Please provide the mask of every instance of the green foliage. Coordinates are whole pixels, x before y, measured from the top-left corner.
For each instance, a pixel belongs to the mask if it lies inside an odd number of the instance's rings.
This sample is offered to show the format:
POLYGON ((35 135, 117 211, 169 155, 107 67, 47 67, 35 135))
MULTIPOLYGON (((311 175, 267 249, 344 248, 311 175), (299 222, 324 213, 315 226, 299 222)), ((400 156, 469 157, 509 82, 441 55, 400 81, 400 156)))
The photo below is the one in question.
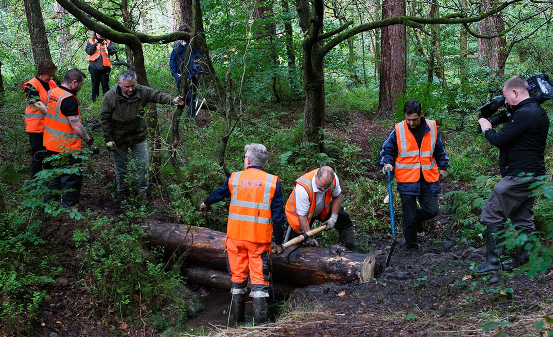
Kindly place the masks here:
POLYGON ((163 263, 159 262, 141 248, 141 243, 144 232, 142 226, 131 221, 135 216, 144 217, 135 211, 126 215, 125 219, 115 223, 108 217, 100 217, 91 221, 92 226, 75 231, 74 239, 79 250, 82 254, 83 272, 81 280, 100 301, 116 308, 115 314, 121 319, 131 317, 136 314, 134 309, 145 304, 151 311, 152 316, 148 319, 160 330, 166 329, 168 324, 183 324, 186 320, 188 313, 187 301, 193 301, 192 297, 187 299, 177 296, 184 282, 179 273, 178 266, 170 271, 166 271, 163 263))
POLYGON ((37 315, 40 304, 47 296, 46 291, 40 287, 51 282, 59 270, 49 267, 48 256, 33 254, 44 241, 38 236, 39 224, 36 220, 29 221, 29 215, 25 210, 15 209, 0 216, 0 254, 2 258, 0 262, 0 293, 3 297, 0 306, 0 323, 5 326, 10 327, 25 321, 37 315))

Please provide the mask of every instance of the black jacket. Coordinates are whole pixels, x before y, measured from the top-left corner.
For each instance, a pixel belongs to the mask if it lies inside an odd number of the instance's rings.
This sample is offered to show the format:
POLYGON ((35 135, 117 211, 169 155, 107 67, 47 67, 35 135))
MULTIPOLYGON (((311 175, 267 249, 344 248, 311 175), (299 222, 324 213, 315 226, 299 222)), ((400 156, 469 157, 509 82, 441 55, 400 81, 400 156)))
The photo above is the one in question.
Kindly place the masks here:
POLYGON ((492 129, 486 131, 485 136, 490 143, 500 149, 500 171, 502 176, 517 176, 521 173, 530 173, 537 176, 545 174, 544 154, 549 126, 549 119, 545 111, 534 98, 529 98, 524 100, 517 105, 512 107, 511 116, 502 128, 497 132, 492 129))

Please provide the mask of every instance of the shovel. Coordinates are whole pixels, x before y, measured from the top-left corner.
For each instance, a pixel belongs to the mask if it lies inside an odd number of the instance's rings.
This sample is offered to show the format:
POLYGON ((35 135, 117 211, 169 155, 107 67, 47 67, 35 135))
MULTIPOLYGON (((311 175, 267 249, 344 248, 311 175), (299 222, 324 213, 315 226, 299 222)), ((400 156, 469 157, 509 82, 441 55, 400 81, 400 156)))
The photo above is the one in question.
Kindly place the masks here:
MULTIPOLYGON (((283 246, 285 248, 298 244, 304 241, 304 236, 300 235, 284 243, 283 246)), ((326 229, 327 225, 323 225, 321 226, 316 228, 309 231, 304 234, 307 234, 309 238, 310 237, 311 237, 326 229)))
POLYGON ((391 230, 393 239, 392 243, 386 262, 386 267, 388 267, 396 244, 397 243, 397 239, 395 231, 395 222, 394 218, 393 201, 392 195, 391 176, 390 169, 387 170, 388 184, 388 188, 389 204, 391 223, 391 230))

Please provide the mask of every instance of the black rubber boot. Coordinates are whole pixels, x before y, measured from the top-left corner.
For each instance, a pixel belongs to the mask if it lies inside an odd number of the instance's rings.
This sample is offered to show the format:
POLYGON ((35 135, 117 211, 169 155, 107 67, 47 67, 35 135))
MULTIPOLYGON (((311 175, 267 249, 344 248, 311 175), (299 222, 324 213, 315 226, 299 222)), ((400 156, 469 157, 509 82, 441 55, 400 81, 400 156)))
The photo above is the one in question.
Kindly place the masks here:
POLYGON ((231 304, 231 314, 233 317, 234 323, 237 324, 244 321, 245 319, 245 304, 246 294, 244 293, 242 294, 233 294, 231 304))
POLYGON ((265 297, 254 297, 253 300, 253 310, 254 324, 262 324, 268 321, 268 307, 267 298, 265 297))
POLYGON ((504 240, 500 235, 502 234, 503 226, 501 225, 488 225, 486 232, 486 261, 477 269, 477 273, 484 274, 502 269, 501 258, 504 252, 504 246, 500 245, 504 240))
POLYGON ((355 242, 355 238, 354 234, 353 227, 349 227, 351 228, 344 229, 339 231, 339 241, 344 244, 347 249, 351 251, 356 251, 357 248, 355 242))

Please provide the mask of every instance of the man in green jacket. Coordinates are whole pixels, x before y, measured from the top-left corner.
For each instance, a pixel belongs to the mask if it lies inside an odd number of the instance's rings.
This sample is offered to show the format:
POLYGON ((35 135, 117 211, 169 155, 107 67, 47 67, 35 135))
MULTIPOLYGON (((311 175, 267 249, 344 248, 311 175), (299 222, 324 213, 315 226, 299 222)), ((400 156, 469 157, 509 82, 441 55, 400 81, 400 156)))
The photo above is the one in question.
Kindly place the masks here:
POLYGON ((154 103, 184 105, 184 101, 180 96, 175 97, 148 87, 136 84, 137 75, 134 71, 126 70, 120 74, 117 86, 105 94, 101 106, 101 122, 107 149, 112 152, 117 183, 117 195, 113 202, 118 203, 124 200, 129 194, 127 180, 127 156, 130 148, 137 168, 137 176, 136 183, 138 192, 144 203, 148 204, 147 192, 149 184, 148 173, 149 155, 147 145, 148 128, 145 116, 148 103, 154 103))

